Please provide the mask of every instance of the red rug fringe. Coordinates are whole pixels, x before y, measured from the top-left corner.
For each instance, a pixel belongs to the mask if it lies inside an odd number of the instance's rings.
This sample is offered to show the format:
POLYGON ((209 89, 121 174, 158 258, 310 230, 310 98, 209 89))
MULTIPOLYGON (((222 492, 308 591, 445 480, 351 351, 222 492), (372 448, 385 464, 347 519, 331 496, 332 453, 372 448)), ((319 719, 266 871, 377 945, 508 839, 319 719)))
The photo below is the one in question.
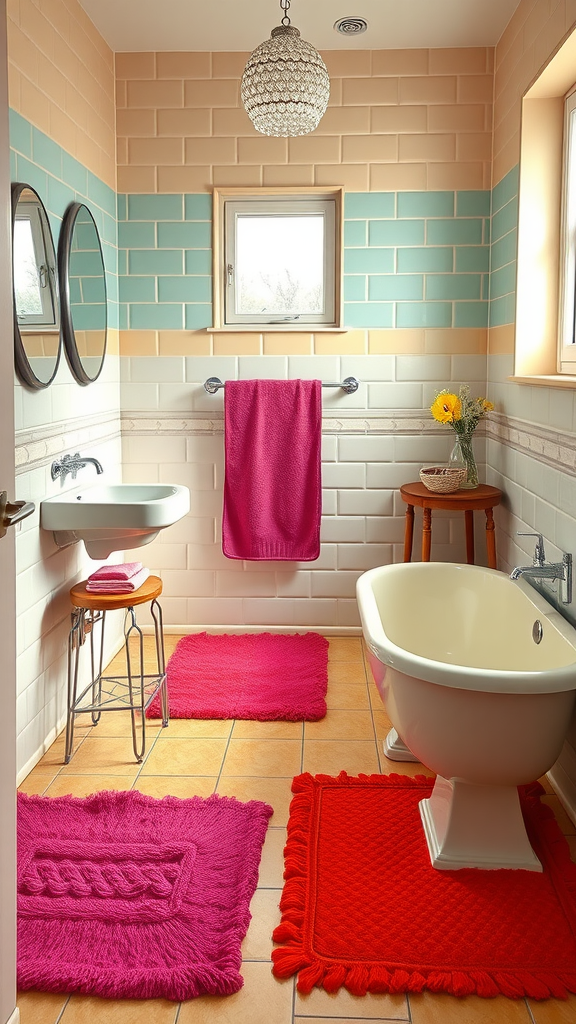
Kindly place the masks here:
MULTIPOLYGON (((405 971, 380 963, 335 962, 323 958, 307 947, 304 929, 306 906, 309 829, 317 786, 364 785, 368 782, 377 786, 398 785, 429 782, 430 778, 424 775, 410 777, 397 774, 351 776, 342 771, 338 777, 305 773, 293 779, 287 842, 285 849, 285 885, 280 903, 281 923, 273 932, 273 941, 283 946, 272 951, 273 973, 277 978, 286 978, 298 973, 297 990, 308 995, 316 985, 333 994, 342 986, 357 997, 370 993, 442 992, 461 997, 474 994, 483 997, 504 996, 515 999, 527 996, 536 1000, 555 998, 565 999, 576 992, 576 963, 574 972, 556 974, 548 971, 520 970, 491 972, 479 971, 405 971)), ((563 889, 567 897, 561 904, 576 936, 576 866, 571 860, 568 846, 557 824, 551 809, 539 800, 545 789, 536 782, 521 788, 525 808, 529 806, 530 814, 525 816, 527 829, 532 845, 547 871, 562 883, 557 889, 559 900, 563 889)))

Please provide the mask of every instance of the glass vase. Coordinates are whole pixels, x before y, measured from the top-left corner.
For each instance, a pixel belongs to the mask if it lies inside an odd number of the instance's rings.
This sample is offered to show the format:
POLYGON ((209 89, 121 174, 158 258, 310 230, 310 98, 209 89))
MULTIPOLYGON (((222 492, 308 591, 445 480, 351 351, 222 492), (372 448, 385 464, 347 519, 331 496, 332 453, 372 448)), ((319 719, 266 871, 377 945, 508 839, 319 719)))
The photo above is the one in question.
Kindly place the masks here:
POLYGON ((449 465, 454 468, 465 468, 467 473, 466 478, 460 486, 462 488, 473 488, 477 487, 479 483, 477 466, 474 455, 472 442, 473 432, 467 432, 457 435, 455 443, 449 458, 449 465))

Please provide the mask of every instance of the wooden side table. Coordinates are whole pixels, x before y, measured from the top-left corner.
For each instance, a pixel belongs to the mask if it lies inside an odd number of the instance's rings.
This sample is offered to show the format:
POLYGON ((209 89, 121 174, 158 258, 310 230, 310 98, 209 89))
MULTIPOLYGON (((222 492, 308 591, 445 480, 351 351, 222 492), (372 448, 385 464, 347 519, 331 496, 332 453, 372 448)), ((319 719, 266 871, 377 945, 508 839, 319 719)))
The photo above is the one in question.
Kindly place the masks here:
POLYGON ((411 561, 413 541, 414 517, 414 506, 423 508, 422 561, 430 561, 432 529, 432 510, 464 511, 465 516, 467 564, 474 564, 474 544, 473 511, 484 510, 486 517, 486 536, 488 567, 496 569, 496 558, 493 508, 500 503, 502 495, 501 489, 488 485, 479 485, 473 489, 463 489, 447 494, 436 493, 429 490, 420 481, 403 485, 400 489, 401 498, 407 503, 405 525, 404 562, 411 561))

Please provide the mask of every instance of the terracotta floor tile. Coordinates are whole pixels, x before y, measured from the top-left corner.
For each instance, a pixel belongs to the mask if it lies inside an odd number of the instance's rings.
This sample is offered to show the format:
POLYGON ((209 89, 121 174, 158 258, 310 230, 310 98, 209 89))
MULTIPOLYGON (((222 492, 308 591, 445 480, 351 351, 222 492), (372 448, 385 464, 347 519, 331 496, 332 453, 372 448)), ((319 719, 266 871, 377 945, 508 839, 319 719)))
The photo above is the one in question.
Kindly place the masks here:
POLYGON ((133 788, 144 794, 160 799, 167 795, 171 795, 183 799, 188 799, 195 796, 206 798, 213 794, 217 776, 188 776, 180 777, 167 775, 151 776, 140 775, 134 783, 133 788))
POLYGON ((252 775, 256 776, 291 777, 300 773, 302 743, 298 740, 270 740, 232 739, 227 752, 222 773, 223 776, 243 776, 252 775))
POLYGON ((380 743, 379 753, 380 769, 382 774, 388 775, 393 773, 413 777, 417 775, 424 775, 432 778, 435 774, 419 762, 407 762, 395 761, 387 758, 384 754, 380 743))
POLYGON ((55 1024, 69 996, 65 994, 56 994, 31 991, 18 992, 17 1003, 20 1013, 20 1024, 55 1024))
POLYGON ((92 996, 72 995, 58 1024, 174 1024, 179 1004, 171 1001, 160 999, 134 1000, 130 999, 117 1000, 96 998, 92 996))
POLYGON ((293 981, 280 982, 272 976, 269 963, 244 962, 241 971, 244 981, 244 986, 238 993, 223 997, 201 997, 182 1003, 177 1024, 291 1024, 292 1016, 293 981))
POLYGON ((247 738, 252 739, 302 739, 302 733, 303 723, 283 721, 271 722, 236 720, 233 727, 232 736, 235 739, 247 738))
POLYGON ((100 791, 111 790, 123 791, 132 789, 133 776, 111 775, 87 775, 59 774, 48 788, 45 795, 52 797, 71 795, 78 797, 84 797, 100 791))
MULTIPOLYGON (((131 717, 129 711, 111 711, 103 713, 97 725, 93 727, 91 734, 94 738, 111 737, 131 737, 131 717)), ((147 743, 156 737, 161 726, 161 720, 146 720, 145 726, 147 743)), ((140 731, 140 717, 138 714, 136 720, 137 736, 140 731)))
POLYGON ((142 769, 142 775, 168 775, 173 776, 196 775, 206 775, 213 776, 219 773, 226 748, 227 741, 223 739, 214 739, 198 738, 193 740, 182 738, 172 738, 164 734, 159 737, 142 769))
POLYGON ((59 769, 54 768, 52 771, 41 771, 35 767, 26 777, 18 787, 19 791, 32 795, 42 795, 54 779, 57 777, 59 769))
MULTIPOLYGON (((552 999, 540 1002, 541 1001, 527 1000, 534 1020, 534 1024, 573 1024, 576 1020, 576 996, 572 995, 566 1001, 557 999, 552 999)), ((26 1024, 26 1020, 21 1023, 26 1024)))
MULTIPOLYGON (((61 768, 64 762, 65 742, 65 734, 61 733, 48 750, 41 758, 36 767, 39 771, 49 771, 51 767, 61 768)), ((89 736, 83 731, 75 731, 74 746, 74 753, 77 752, 82 744, 89 736)))
MULTIPOLYGON (((444 994, 423 993, 416 995, 410 995, 409 999, 412 1018, 412 1024, 533 1024, 525 1001, 509 999, 503 996, 485 999, 475 996, 459 998, 444 994)), ((554 1024, 560 1024, 555 1019, 554 1024)))
POLYGON ((389 717, 384 709, 377 709, 375 707, 372 713, 375 727, 376 734, 379 740, 383 740, 391 728, 392 724, 389 717))
POLYGON ((314 988, 309 995, 304 996, 296 992, 294 1013, 301 1016, 332 1017, 346 1017, 354 1019, 363 1018, 377 1021, 384 1020, 409 1020, 407 1001, 405 995, 376 995, 368 994, 363 997, 356 997, 343 988, 333 994, 327 993, 324 989, 314 988))
POLYGON ((336 776, 343 770, 352 775, 356 775, 360 773, 379 773, 378 761, 374 742, 364 741, 353 741, 307 740, 304 746, 304 757, 303 770, 312 774, 321 773, 336 776))
POLYGON ((365 683, 329 683, 326 701, 328 709, 369 710, 370 704, 367 689, 365 683))
POLYGON ((279 903, 282 891, 281 889, 259 889, 255 893, 250 905, 250 910, 252 918, 246 937, 242 945, 242 955, 243 961, 265 961, 270 962, 272 949, 274 945, 272 941, 272 933, 274 929, 280 922, 279 903))
POLYGON ((328 658, 329 662, 336 661, 343 661, 347 662, 352 661, 362 662, 362 637, 332 637, 329 638, 328 658))
POLYGON ((131 740, 126 737, 95 737, 91 734, 74 753, 68 765, 62 765, 62 773, 69 774, 92 774, 125 775, 134 778, 142 766, 135 759, 131 740))
POLYGON ((293 796, 291 789, 291 778, 280 778, 232 777, 221 777, 218 783, 217 792, 222 795, 233 796, 242 801, 260 800, 272 806, 275 811, 270 821, 270 827, 278 827, 287 825, 289 813, 289 806, 293 796))
POLYGON ((314 739, 339 739, 362 740, 374 740, 374 730, 371 713, 367 711, 353 711, 330 709, 325 718, 317 722, 306 722, 304 728, 305 740, 314 739))
MULTIPOLYGON (((171 718, 165 734, 173 738, 222 738, 226 739, 230 736, 234 722, 227 719, 181 719, 171 718)), ((151 723, 158 720, 149 720, 151 723)))
POLYGON ((259 888, 282 888, 284 883, 283 875, 284 867, 284 848, 286 844, 286 828, 276 828, 270 825, 267 832, 263 848, 259 871, 258 884, 259 888))
POLYGON ((360 662, 339 662, 330 662, 328 666, 328 684, 347 684, 361 684, 366 685, 367 678, 363 664, 360 662))

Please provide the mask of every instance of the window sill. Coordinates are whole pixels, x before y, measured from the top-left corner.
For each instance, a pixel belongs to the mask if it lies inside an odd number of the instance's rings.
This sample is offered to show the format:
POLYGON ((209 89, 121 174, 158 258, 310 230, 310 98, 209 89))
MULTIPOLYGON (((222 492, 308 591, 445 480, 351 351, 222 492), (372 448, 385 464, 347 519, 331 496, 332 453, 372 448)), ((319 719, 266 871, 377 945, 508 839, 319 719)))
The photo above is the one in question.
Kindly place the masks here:
POLYGON ((535 386, 539 386, 566 389, 576 389, 576 375, 562 374, 564 375, 534 375, 512 376, 507 378, 510 382, 535 386))
POLYGON ((346 327, 325 326, 320 324, 297 324, 292 322, 285 324, 280 324, 276 323, 255 325, 232 325, 206 328, 208 333, 255 333, 259 334, 275 332, 281 333, 286 332, 293 333, 297 332, 310 334, 325 333, 346 333, 353 329, 346 327))

